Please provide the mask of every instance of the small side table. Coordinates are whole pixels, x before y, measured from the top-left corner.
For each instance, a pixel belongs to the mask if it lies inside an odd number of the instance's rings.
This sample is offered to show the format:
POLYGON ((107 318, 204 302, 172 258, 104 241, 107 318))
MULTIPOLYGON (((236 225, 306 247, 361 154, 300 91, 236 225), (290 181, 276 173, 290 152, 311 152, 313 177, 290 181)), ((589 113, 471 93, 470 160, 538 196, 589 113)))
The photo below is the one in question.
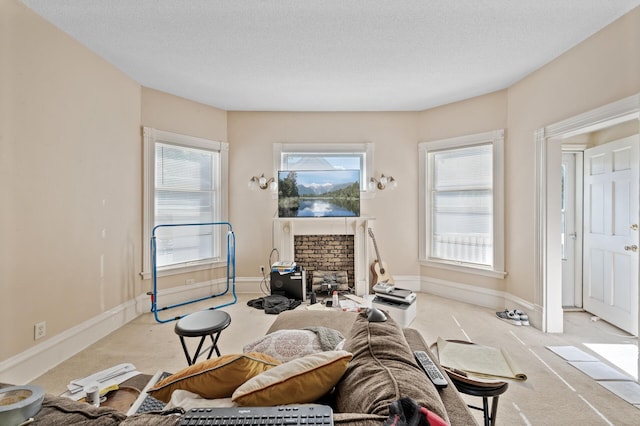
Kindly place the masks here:
POLYGON ((499 396, 508 390, 508 383, 503 381, 481 382, 458 374, 445 368, 442 369, 445 370, 458 391, 465 394, 482 398, 482 407, 468 404, 469 408, 475 409, 483 412, 484 422, 484 426, 495 426, 499 396), (492 397, 491 406, 490 408, 488 398, 492 397))
MULTIPOLYGON (((474 378, 466 376, 465 373, 443 367, 442 370, 445 371, 458 391, 461 393, 482 398, 483 405, 480 407, 473 405, 467 404, 469 408, 481 411, 483 412, 484 422, 484 426, 495 426, 499 396, 506 392, 509 386, 508 382, 500 380, 475 380, 474 378), (491 405, 489 408, 489 403, 488 398, 492 398, 491 405)), ((474 345, 476 343, 460 340, 448 340, 446 341, 474 345)), ((435 342, 431 348, 432 352, 439 356, 435 342)))
POLYGON ((231 322, 231 318, 229 314, 220 310, 209 309, 211 310, 200 311, 190 314, 182 318, 177 321, 174 330, 179 337, 187 360, 188 365, 193 365, 201 354, 202 347, 207 337, 210 337, 212 343, 207 358, 210 359, 215 349, 217 356, 221 356, 218 347, 218 340, 222 331, 228 327, 231 322), (201 338, 193 357, 190 356, 185 341, 184 337, 199 337, 201 338))

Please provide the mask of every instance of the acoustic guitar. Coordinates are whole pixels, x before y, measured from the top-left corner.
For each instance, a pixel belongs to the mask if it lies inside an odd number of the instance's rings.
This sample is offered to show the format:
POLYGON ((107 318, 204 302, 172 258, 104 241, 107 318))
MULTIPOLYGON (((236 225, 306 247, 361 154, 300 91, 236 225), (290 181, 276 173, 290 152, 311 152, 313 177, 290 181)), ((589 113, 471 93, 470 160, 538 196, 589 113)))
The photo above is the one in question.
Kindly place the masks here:
POLYGON ((371 228, 369 228, 368 231, 370 237, 372 238, 376 254, 376 260, 372 263, 371 267, 372 277, 372 285, 379 283, 383 283, 394 284, 393 278, 388 271, 387 264, 381 258, 377 245, 375 237, 371 228))

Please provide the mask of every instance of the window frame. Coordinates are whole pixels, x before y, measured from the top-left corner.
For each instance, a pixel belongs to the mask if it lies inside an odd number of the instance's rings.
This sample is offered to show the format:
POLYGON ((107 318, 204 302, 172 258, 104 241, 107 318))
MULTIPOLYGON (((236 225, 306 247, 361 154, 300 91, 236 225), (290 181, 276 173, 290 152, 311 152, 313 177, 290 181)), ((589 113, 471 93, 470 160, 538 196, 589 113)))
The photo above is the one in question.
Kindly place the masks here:
MULTIPOLYGON (((368 189, 368 183, 370 178, 373 174, 373 163, 374 147, 372 142, 364 142, 360 143, 273 143, 273 170, 274 176, 278 177, 278 171, 282 169, 283 154, 327 154, 325 155, 355 153, 364 155, 365 159, 362 163, 364 168, 361 172, 361 198, 372 198, 376 192, 368 189)), ((273 194, 273 198, 277 198, 277 192, 273 194)))
POLYGON ((498 278, 502 278, 506 276, 504 261, 504 142, 504 129, 444 139, 422 142, 418 144, 419 169, 419 260, 421 265, 462 272, 498 278), (493 264, 489 266, 447 260, 431 257, 432 243, 431 222, 432 224, 431 198, 427 192, 431 187, 430 183, 432 170, 429 161, 429 154, 435 152, 468 147, 482 144, 492 144, 493 180, 492 186, 493 206, 493 264))
MULTIPOLYGON (((218 169, 214 176, 214 185, 217 195, 214 200, 214 222, 226 221, 228 216, 228 155, 229 147, 228 143, 201 138, 160 130, 149 127, 143 127, 143 251, 143 270, 141 274, 144 280, 151 277, 151 265, 150 242, 155 222, 155 198, 156 194, 155 177, 156 144, 159 143, 197 149, 211 150, 219 152, 219 162, 214 169, 218 169)), ((158 276, 166 276, 225 266, 227 261, 223 252, 226 242, 226 233, 221 232, 214 244, 220 248, 220 257, 213 259, 209 259, 158 267, 156 272, 158 276)))

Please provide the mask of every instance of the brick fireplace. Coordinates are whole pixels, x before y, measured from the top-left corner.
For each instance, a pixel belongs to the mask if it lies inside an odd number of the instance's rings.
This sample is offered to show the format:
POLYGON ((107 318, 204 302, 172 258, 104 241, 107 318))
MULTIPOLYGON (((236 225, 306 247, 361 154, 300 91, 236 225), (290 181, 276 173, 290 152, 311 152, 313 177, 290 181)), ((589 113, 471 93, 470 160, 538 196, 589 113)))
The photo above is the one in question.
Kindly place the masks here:
POLYGON ((314 271, 346 271, 347 274, 349 287, 354 287, 355 283, 354 250, 354 235, 335 235, 294 235, 294 260, 297 264, 304 265, 306 272, 307 280, 311 280, 314 271))
POLYGON ((373 218, 365 217, 357 218, 276 218, 273 223, 274 247, 278 250, 280 260, 286 261, 293 260, 304 267, 307 271, 316 270, 340 270, 347 271, 350 285, 354 290, 356 295, 361 296, 369 292, 369 266, 374 257, 369 249, 367 229, 373 225, 373 218))

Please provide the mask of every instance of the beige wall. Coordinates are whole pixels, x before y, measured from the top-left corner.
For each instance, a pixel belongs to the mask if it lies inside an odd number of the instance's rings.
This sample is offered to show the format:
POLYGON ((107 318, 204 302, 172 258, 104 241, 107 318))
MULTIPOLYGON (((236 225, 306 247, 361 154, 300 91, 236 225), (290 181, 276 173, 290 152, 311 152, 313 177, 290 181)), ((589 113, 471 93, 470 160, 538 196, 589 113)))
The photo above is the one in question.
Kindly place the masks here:
POLYGON ((596 146, 637 134, 639 133, 640 127, 640 120, 632 120, 627 122, 622 123, 615 126, 588 134, 590 146, 596 146))
POLYGON ((141 125, 162 130, 216 141, 227 142, 227 112, 223 110, 158 91, 143 87, 141 103, 141 125))
POLYGON ((381 173, 392 176, 398 180, 398 187, 395 191, 386 190, 377 192, 374 199, 361 200, 361 215, 376 217, 375 235, 383 260, 387 261, 391 274, 415 275, 419 273, 417 261, 417 180, 418 174, 416 121, 417 113, 409 112, 343 113, 228 112, 228 128, 230 144, 230 216, 237 233, 238 260, 238 276, 259 276, 259 265, 267 265, 272 246, 272 220, 276 216, 277 202, 268 191, 251 191, 247 184, 251 176, 263 174, 268 177, 273 176, 273 143, 315 143, 322 142, 333 143, 342 142, 347 143, 370 142, 375 143, 374 174, 379 177, 381 173))
POLYGON ((0 305, 0 361, 34 346, 33 332, 34 322, 46 321, 48 338, 133 298, 140 268, 141 238, 141 214, 140 87, 132 80, 37 16, 16 0, 0 2, 3 46, 0 71, 2 110, 0 163, 2 203, 0 221, 0 305), (101 258, 104 272, 101 276, 101 258))
POLYGON ((640 92, 640 8, 637 8, 609 26, 508 89, 508 137, 506 153, 506 201, 509 206, 507 220, 507 267, 509 274, 507 281, 507 289, 510 293, 532 302, 537 297, 533 283, 535 188, 535 147, 533 135, 536 129, 640 92))

